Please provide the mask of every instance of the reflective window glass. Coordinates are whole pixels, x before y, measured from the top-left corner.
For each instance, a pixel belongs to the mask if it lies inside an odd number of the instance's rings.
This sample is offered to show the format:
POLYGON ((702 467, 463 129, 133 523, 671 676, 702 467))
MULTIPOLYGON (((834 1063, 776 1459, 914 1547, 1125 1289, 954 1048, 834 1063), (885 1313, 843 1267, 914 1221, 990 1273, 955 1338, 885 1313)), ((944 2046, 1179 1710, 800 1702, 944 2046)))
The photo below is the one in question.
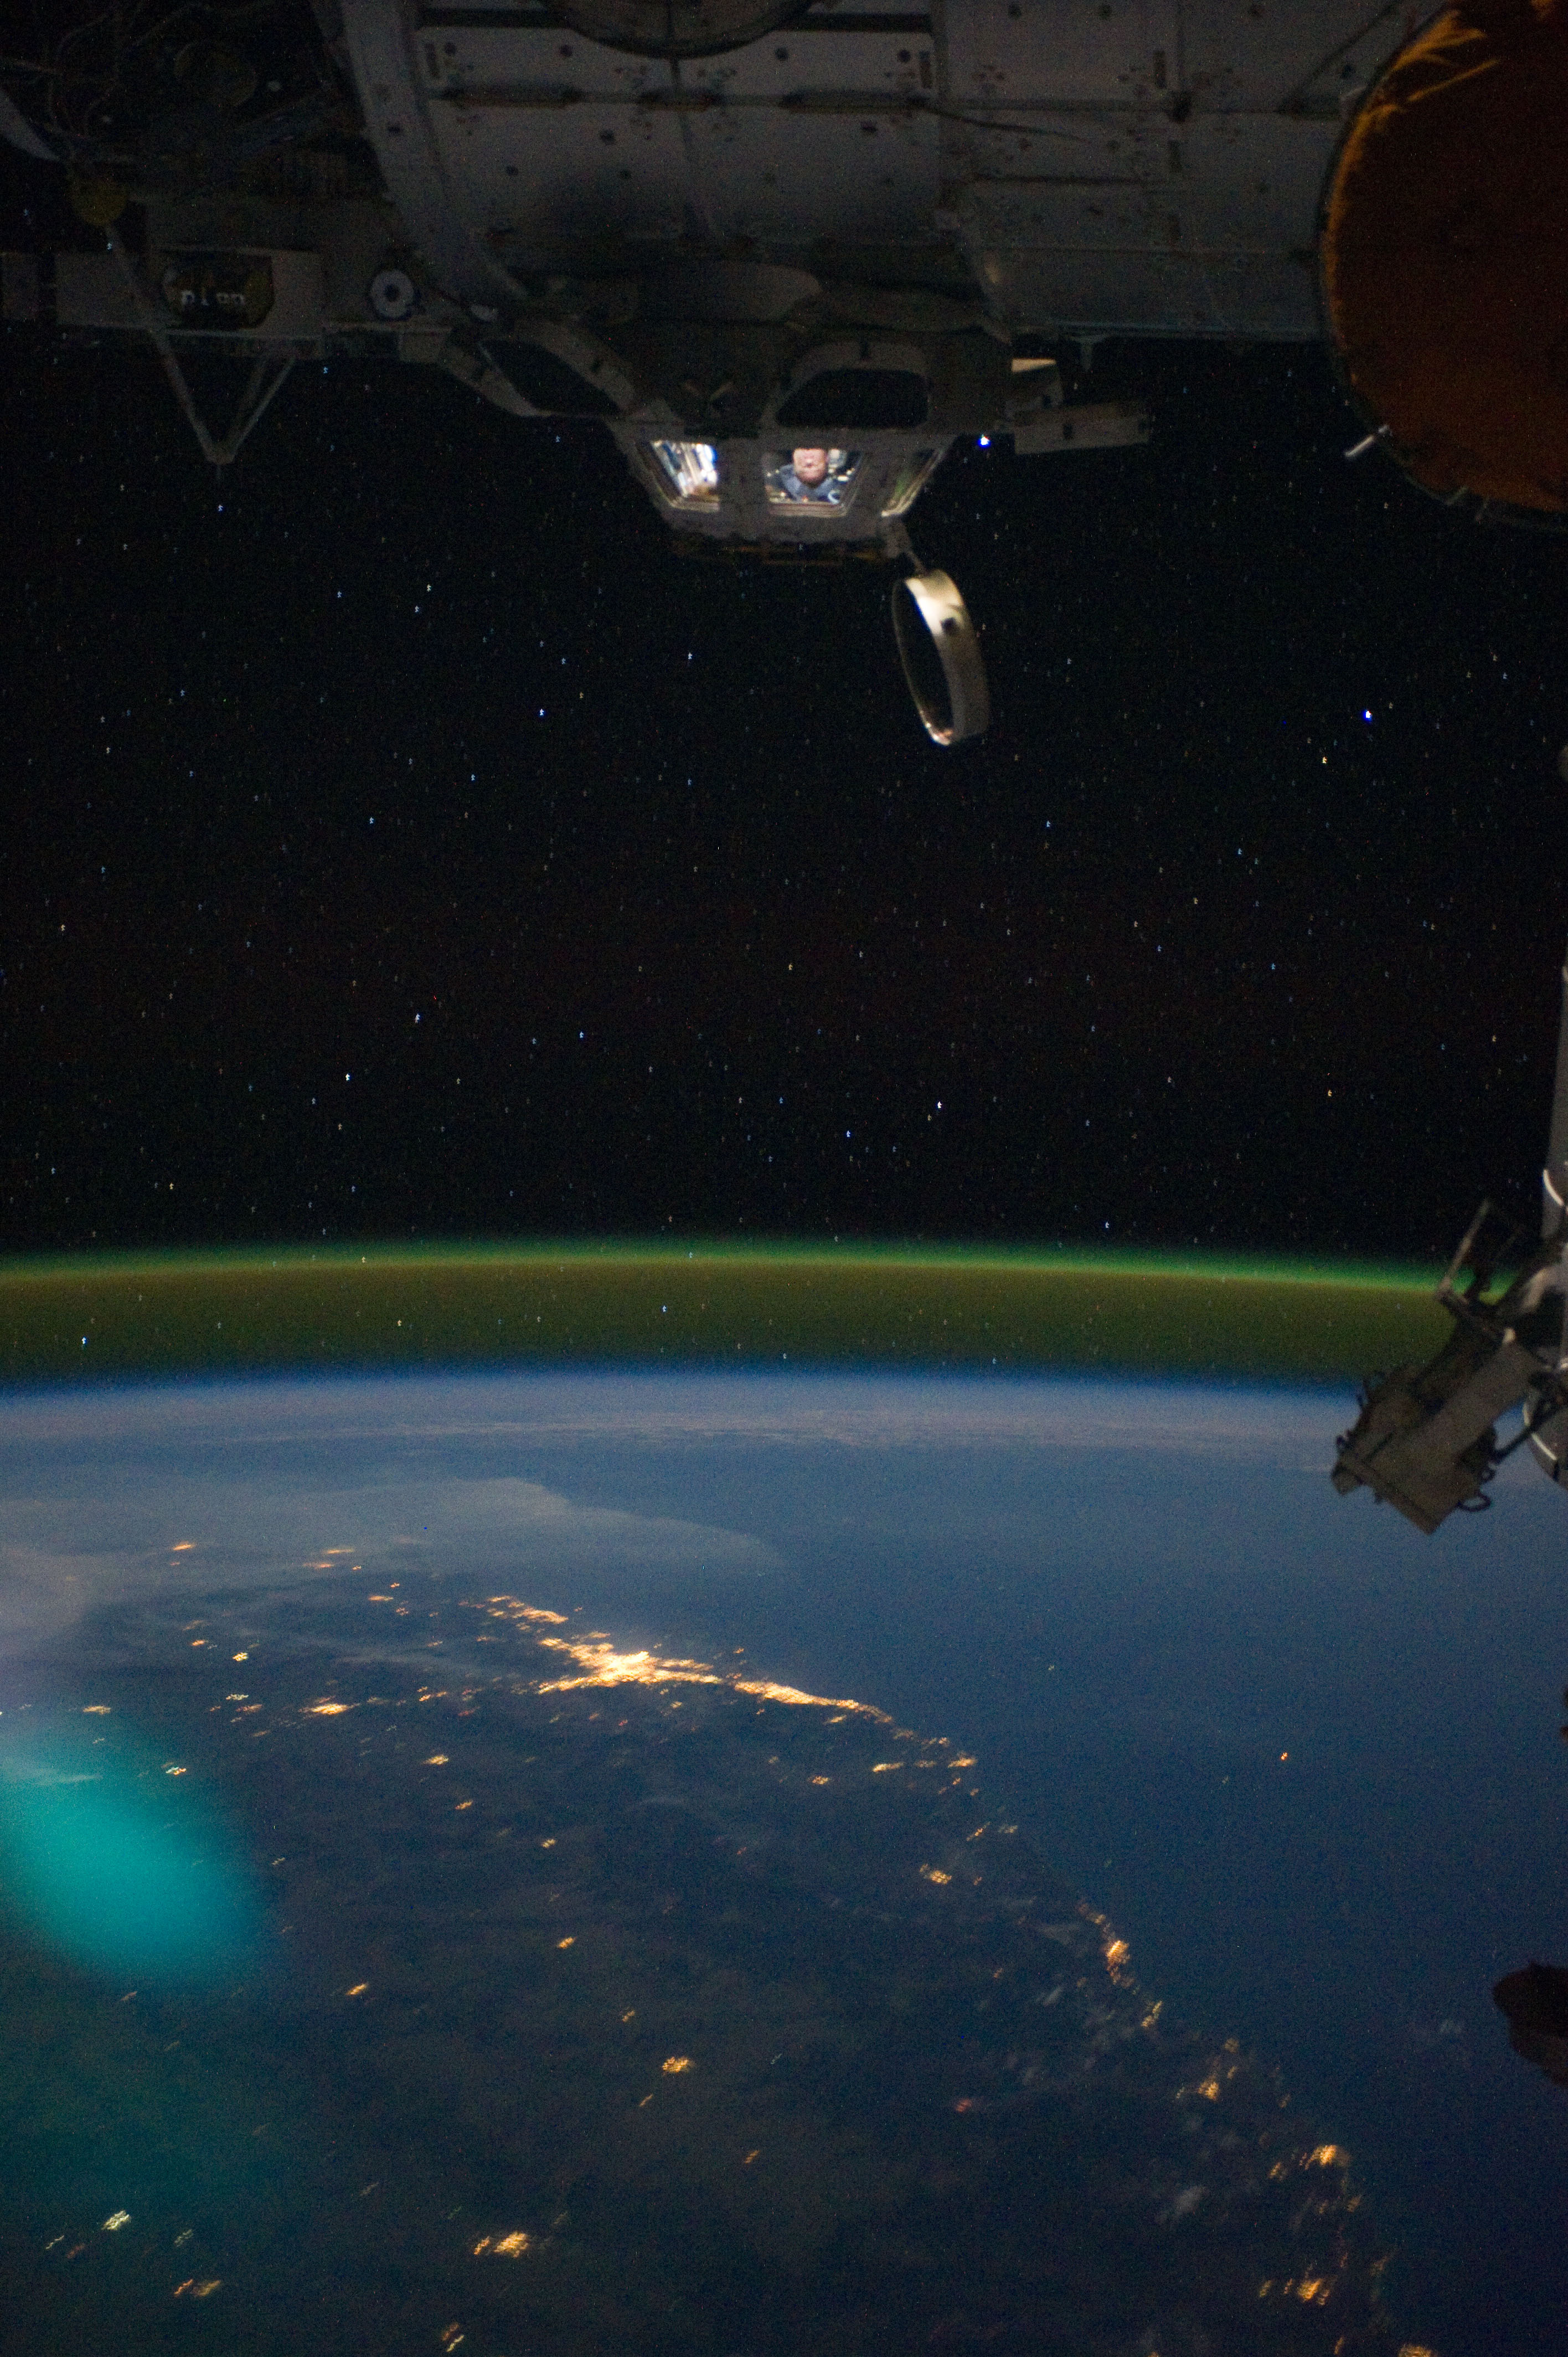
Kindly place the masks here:
POLYGON ((861 462, 861 453, 818 447, 805 447, 768 453, 763 479, 770 505, 799 508, 842 508, 848 503, 861 462))
POLYGON ((933 450, 914 452, 900 463, 881 511, 884 516, 900 516, 908 511, 933 470, 940 453, 933 450))
POLYGON ((715 447, 703 443, 660 440, 649 446, 660 472, 668 497, 683 504, 717 504, 720 497, 718 455, 715 447))

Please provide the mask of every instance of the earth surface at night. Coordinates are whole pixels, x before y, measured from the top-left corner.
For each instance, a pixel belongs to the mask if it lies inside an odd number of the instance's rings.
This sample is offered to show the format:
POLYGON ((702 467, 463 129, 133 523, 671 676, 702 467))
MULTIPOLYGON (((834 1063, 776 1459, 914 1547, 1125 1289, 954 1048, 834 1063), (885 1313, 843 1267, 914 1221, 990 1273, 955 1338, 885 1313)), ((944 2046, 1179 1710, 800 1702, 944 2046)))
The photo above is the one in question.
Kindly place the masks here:
POLYGON ((145 2352, 682 2352, 745 2357, 968 2349, 1124 2357, 1550 2348, 1568 2284, 1551 2199, 1564 2099, 1510 2056, 1488 1985, 1529 1954, 1561 1951, 1564 1778, 1555 1706, 1568 1657, 1562 1504, 1540 1481, 1506 1477, 1498 1514, 1428 1542, 1326 1480, 1340 1401, 1325 1393, 1101 1381, 606 1372, 194 1383, 14 1396, 0 1451, 0 1996, 8 2060, 0 2098, 3 2258, 15 2345, 145 2352))

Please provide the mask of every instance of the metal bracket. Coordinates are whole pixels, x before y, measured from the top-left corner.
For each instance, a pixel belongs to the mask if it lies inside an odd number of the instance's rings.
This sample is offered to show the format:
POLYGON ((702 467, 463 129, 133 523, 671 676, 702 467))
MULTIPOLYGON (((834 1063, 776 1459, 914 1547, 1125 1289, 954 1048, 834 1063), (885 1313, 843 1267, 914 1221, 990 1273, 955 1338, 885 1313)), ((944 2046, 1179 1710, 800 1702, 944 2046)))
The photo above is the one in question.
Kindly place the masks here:
POLYGON ((225 434, 215 437, 201 415, 168 333, 157 315, 140 274, 120 239, 109 230, 108 244, 125 281, 140 323, 155 347, 166 377, 205 458, 217 469, 231 465, 293 370, 297 355, 292 347, 276 346, 258 348, 248 377, 225 434))

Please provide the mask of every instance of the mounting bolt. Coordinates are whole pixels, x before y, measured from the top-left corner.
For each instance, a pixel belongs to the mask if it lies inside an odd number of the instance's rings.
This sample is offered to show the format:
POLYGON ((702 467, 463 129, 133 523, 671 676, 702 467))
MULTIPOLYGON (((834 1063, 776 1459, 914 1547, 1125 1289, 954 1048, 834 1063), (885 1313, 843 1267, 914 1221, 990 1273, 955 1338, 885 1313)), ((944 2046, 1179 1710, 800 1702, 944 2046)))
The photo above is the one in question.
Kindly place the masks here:
POLYGON ((418 292, 411 276, 401 268, 381 269, 372 279, 368 291, 371 307, 378 318, 390 322, 401 322, 412 316, 418 304, 418 292))

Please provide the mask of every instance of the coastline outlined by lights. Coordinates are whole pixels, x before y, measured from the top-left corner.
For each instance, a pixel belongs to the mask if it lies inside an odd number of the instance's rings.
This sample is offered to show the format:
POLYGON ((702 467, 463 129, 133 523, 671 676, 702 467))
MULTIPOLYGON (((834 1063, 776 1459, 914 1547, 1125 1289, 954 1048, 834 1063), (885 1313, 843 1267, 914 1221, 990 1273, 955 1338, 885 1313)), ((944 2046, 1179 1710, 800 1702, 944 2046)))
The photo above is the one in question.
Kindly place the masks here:
MULTIPOLYGON (((1275 2337, 1311 2317, 1326 2349, 1365 2291, 1366 2256, 1345 2226, 1359 2205, 1344 2149, 1299 2126, 1251 2056, 1171 2023, 1112 1921, 1050 1872, 961 1739, 900 1726, 877 1706, 771 1680, 746 1657, 677 1655, 515 1592, 401 1589, 440 1606, 449 1650, 432 1683, 421 1609, 408 1630, 361 1548, 305 1544, 289 1557, 345 1577, 329 1661, 258 1635, 245 1690, 231 1687, 239 1609, 215 1595, 204 1619, 168 1632, 192 1675, 191 1780, 250 1793, 266 1845, 253 1859, 317 2033, 354 2061, 418 2015, 446 2027, 415 2051, 445 2059, 480 1988, 494 1987, 499 2025, 480 2078, 504 2081, 497 2120, 555 2119, 629 2204, 670 2185, 711 2213, 741 2184, 738 2233, 758 2228, 811 2255, 822 2188, 862 2185, 867 2148, 929 2153, 976 2185, 1023 2166, 1065 2096, 1079 2136, 1082 2091, 1103 2091, 1097 2163, 1138 2181, 1144 2226, 1184 2244, 1229 2222, 1238 2201, 1267 2228, 1240 2244, 1242 2313, 1275 2337), (886 2115, 873 2101, 843 2118, 837 2090, 872 2040, 902 2055, 911 2004, 931 1987, 957 2030, 911 2049, 915 2074, 886 2115), (739 1923, 745 1970, 692 1979, 669 1966, 739 1923), (505 1921, 490 1982, 475 1982, 473 1921, 505 1921), (701 1857, 696 1916, 671 1918, 680 1860, 701 1857), (424 1836, 462 1889, 448 1907, 432 1908, 424 1836), (1124 2097, 1153 2131, 1146 2162, 1122 2147, 1124 2097), (521 1985, 550 2034, 518 2038, 508 2008, 521 1985), (795 1932, 820 1914, 835 1927, 824 1951, 795 1932), (387 1845, 367 1844, 366 1825, 396 1829, 387 1845)), ((501 2210, 440 2203, 429 2247, 453 2293, 440 2322, 519 2282, 551 2318, 583 2299, 580 2238, 542 2187, 518 2180, 501 2210)), ((192 2251, 169 2265, 162 2299, 243 2301, 246 2261, 192 2251)), ((346 2163, 348 2233, 378 2231, 360 2203, 399 2177, 391 2143, 346 2163)), ((456 2063, 416 2089, 407 2117, 419 2139, 454 2107, 433 2092, 469 2083, 461 2043, 456 2063)), ((83 1739, 115 1730, 122 1695, 73 1696, 83 1739)), ((288 2137, 291 2117, 266 2105, 242 2115, 246 2133, 288 2137)), ((410 2246, 410 2216, 392 2208, 381 2222, 401 2267, 410 2246)), ((145 2190, 106 2184, 94 2222, 119 2194, 142 2226, 145 2190)), ((459 2319, 438 2337, 455 2352, 473 2330, 459 2319)))
POLYGON ((809 1706, 893 1726, 893 1719, 875 1706, 851 1699, 820 1696, 771 1681, 743 1677, 700 1660, 661 1655, 647 1648, 618 1652, 611 1639, 596 1631, 579 1640, 542 1633, 538 1624, 566 1626, 565 1615, 525 1604, 508 1595, 492 1596, 485 1608, 489 1617, 521 1624, 541 1647, 564 1656, 578 1666, 581 1674, 537 1681, 534 1690, 542 1695, 630 1684, 661 1687, 676 1683, 727 1689, 731 1692, 794 1706, 809 1706))

